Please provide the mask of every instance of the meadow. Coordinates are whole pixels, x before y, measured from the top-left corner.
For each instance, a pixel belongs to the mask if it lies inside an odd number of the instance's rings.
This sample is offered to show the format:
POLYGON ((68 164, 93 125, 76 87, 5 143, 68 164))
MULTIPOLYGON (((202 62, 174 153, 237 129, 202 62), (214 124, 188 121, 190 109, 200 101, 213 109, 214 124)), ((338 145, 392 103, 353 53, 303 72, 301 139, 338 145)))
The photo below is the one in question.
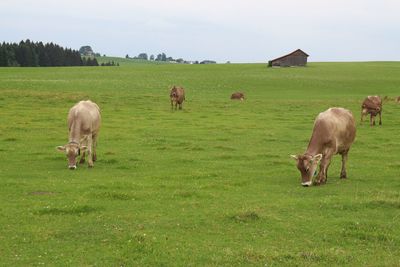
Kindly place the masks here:
POLYGON ((310 266, 400 266, 400 119, 400 106, 392 99, 400 94, 400 62, 364 62, 360 63, 311 63, 305 68, 266 68, 266 64, 181 65, 123 64, 117 67, 0 68, 0 266, 310 266), (357 136, 349 155, 347 169, 348 179, 340 179, 340 156, 335 156, 330 167, 327 185, 304 188, 300 185, 300 175, 290 154, 300 154, 306 149, 315 117, 332 105, 351 109, 357 121, 357 136), (91 98, 101 107, 103 121, 98 143, 98 160, 92 170, 81 164, 75 171, 68 170, 66 156, 55 149, 68 141, 66 119, 68 111, 77 101, 91 98), (360 126, 360 105, 366 95, 388 96, 383 107, 382 126, 369 127, 368 120, 360 126), (170 110, 169 87, 175 84, 186 88, 186 100, 181 111, 170 110), (242 102, 229 100, 230 93, 243 90, 248 98, 242 102))

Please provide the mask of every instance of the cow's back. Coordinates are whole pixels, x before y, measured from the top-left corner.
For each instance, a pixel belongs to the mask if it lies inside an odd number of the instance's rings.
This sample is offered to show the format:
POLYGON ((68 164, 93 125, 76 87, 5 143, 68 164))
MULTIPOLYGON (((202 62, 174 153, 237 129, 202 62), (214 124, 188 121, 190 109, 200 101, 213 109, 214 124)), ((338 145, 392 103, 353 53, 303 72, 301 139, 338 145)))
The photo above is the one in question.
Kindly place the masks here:
POLYGON ((342 108, 330 108, 324 112, 320 113, 317 117, 314 124, 313 137, 319 140, 320 146, 329 146, 330 144, 334 144, 334 148, 336 153, 340 152, 349 148, 353 142, 355 138, 356 130, 355 120, 353 114, 349 110, 342 108))
POLYGON ((100 127, 101 121, 100 109, 97 104, 89 100, 85 101, 81 101, 72 107, 69 112, 68 117, 68 124, 70 131, 74 123, 79 128, 82 134, 87 134, 99 132, 98 131, 100 127))
POLYGON ((170 96, 172 96, 174 92, 176 96, 174 100, 179 104, 182 104, 185 99, 185 92, 184 88, 178 86, 174 86, 171 90, 170 96))
POLYGON ((185 98, 185 92, 184 88, 180 87, 177 88, 178 98, 178 103, 182 103, 185 98))
POLYGON ((369 97, 365 98, 362 104, 362 108, 364 109, 371 110, 375 110, 379 109, 379 111, 382 107, 382 101, 380 97, 378 96, 367 96, 369 97))

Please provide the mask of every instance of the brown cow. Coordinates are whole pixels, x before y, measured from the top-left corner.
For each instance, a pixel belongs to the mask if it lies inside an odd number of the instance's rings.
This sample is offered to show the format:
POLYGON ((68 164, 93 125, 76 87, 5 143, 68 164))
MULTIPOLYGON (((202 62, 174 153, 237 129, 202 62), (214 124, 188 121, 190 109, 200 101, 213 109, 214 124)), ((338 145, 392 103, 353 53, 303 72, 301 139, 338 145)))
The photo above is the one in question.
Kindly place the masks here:
POLYGON ((239 100, 243 101, 245 98, 244 94, 241 92, 236 92, 232 94, 230 99, 233 100, 239 100))
POLYGON ((100 110, 97 104, 89 100, 85 101, 81 101, 71 108, 68 114, 69 141, 66 145, 56 147, 60 151, 65 152, 68 159, 68 165, 69 169, 76 169, 77 157, 82 153, 80 163, 84 163, 85 159, 85 151, 88 150, 88 166, 93 168, 93 161, 97 160, 96 152, 97 140, 98 135, 101 122, 100 110))
POLYGON ((170 91, 170 98, 171 104, 171 108, 172 110, 175 104, 175 110, 176 110, 178 105, 179 105, 179 109, 182 109, 182 105, 184 100, 185 100, 185 92, 184 88, 175 86, 173 86, 170 91))
POLYGON ((355 121, 353 115, 349 110, 342 108, 331 108, 326 111, 319 114, 315 121, 312 135, 307 149, 303 155, 291 155, 297 162, 297 167, 301 173, 302 180, 301 183, 304 186, 310 186, 312 183, 312 178, 315 173, 319 162, 321 161, 320 168, 315 184, 319 185, 327 182, 327 173, 330 162, 333 155, 338 154, 342 154, 342 165, 340 178, 346 178, 346 163, 349 150, 355 138, 356 132, 355 121))
POLYGON ((365 116, 370 113, 370 124, 371 126, 375 125, 375 117, 378 113, 379 115, 379 125, 382 125, 381 117, 382 107, 382 101, 380 97, 378 96, 368 96, 363 102, 361 108, 361 121, 360 123, 362 124, 364 116, 365 116))

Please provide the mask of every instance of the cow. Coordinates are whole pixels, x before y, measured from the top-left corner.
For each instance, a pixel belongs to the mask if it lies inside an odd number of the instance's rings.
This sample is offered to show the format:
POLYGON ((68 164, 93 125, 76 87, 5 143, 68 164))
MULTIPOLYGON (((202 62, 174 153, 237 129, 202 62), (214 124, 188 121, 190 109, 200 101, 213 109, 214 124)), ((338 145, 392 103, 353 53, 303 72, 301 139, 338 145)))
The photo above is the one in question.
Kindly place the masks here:
POLYGON ((361 106, 361 119, 360 124, 362 124, 364 116, 365 116, 370 113, 370 126, 376 125, 375 124, 375 117, 378 113, 379 115, 379 125, 382 125, 381 117, 382 107, 382 101, 380 97, 378 96, 367 96, 369 97, 365 98, 361 106))
POLYGON ((173 86, 170 91, 170 96, 171 108, 172 110, 175 104, 175 110, 176 110, 178 105, 179 105, 179 109, 182 109, 182 105, 184 100, 185 100, 185 92, 184 88, 176 86, 173 86))
POLYGON ((319 161, 321 162, 319 172, 314 183, 316 185, 320 185, 326 183, 327 179, 327 172, 332 156, 336 154, 341 154, 342 158, 342 164, 340 178, 347 178, 346 167, 346 163, 349 150, 356 136, 356 129, 354 116, 348 109, 334 107, 336 108, 331 108, 319 114, 315 120, 312 135, 305 153, 301 155, 290 155, 297 161, 297 167, 301 174, 301 184, 304 186, 309 186, 313 184, 312 178, 316 173, 319 161))
POLYGON ((239 100, 243 101, 245 98, 244 94, 241 92, 236 92, 232 94, 230 99, 233 100, 239 100))
POLYGON ((399 95, 396 99, 396 102, 399 103, 400 103, 400 97, 399 95))
POLYGON ((58 146, 57 150, 65 153, 68 160, 68 168, 72 170, 77 169, 77 157, 81 154, 80 162, 81 164, 85 162, 85 153, 87 150, 88 158, 88 167, 93 167, 94 163, 93 162, 97 160, 96 150, 97 144, 97 139, 99 132, 101 121, 100 109, 97 104, 89 100, 85 101, 81 101, 74 105, 69 111, 67 121, 68 121, 69 135, 69 140, 67 144, 63 146, 58 146))

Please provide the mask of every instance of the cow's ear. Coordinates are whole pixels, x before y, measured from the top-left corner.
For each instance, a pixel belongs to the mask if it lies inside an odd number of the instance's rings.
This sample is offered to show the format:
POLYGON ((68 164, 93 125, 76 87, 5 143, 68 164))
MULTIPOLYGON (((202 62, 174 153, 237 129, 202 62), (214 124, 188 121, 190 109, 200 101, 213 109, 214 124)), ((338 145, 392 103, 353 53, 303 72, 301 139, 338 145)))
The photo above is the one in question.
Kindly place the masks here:
POLYGON ((80 150, 82 153, 86 151, 88 148, 87 146, 82 146, 81 145, 80 150))
POLYGON ((56 148, 57 150, 62 152, 66 150, 65 146, 57 146, 56 148))
POLYGON ((290 155, 293 159, 298 160, 298 156, 296 155, 290 155))
POLYGON ((322 154, 318 154, 312 157, 312 159, 313 163, 315 160, 318 164, 319 162, 322 158, 323 155, 322 154))

